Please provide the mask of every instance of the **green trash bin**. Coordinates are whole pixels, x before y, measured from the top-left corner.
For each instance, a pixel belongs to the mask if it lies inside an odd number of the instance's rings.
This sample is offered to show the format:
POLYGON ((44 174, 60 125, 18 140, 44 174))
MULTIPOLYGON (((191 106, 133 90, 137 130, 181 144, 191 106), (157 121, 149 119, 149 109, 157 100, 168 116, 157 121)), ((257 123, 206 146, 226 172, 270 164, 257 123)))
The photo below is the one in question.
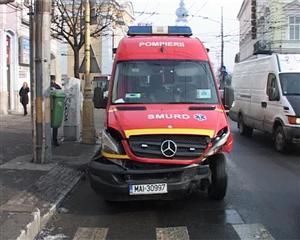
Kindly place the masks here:
POLYGON ((51 127, 54 128, 58 128, 61 126, 63 117, 64 109, 65 106, 64 105, 65 93, 62 91, 64 90, 55 90, 51 92, 51 127))

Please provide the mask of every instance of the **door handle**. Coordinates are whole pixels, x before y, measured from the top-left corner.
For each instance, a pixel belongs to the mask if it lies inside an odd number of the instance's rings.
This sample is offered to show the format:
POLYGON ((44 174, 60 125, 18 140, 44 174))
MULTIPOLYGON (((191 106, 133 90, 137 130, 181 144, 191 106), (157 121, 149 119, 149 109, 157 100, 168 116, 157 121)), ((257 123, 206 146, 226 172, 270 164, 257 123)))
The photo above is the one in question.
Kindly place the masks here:
POLYGON ((261 104, 262 108, 266 108, 267 106, 267 102, 261 102, 261 104))

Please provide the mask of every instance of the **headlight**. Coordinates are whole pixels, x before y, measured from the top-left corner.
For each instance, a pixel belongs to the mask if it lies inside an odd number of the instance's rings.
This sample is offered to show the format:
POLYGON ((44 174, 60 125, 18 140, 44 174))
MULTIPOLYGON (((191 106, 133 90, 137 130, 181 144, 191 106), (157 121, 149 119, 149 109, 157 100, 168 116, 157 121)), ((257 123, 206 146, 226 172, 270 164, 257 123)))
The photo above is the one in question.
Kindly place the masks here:
POLYGON ((289 124, 300 125, 300 117, 288 116, 288 120, 289 124))
POLYGON ((110 134, 105 130, 103 130, 102 133, 102 151, 103 151, 107 153, 116 154, 121 154, 121 151, 119 145, 116 140, 112 138, 110 134))
POLYGON ((226 126, 225 128, 221 129, 218 133, 216 137, 212 140, 212 146, 211 148, 206 155, 207 157, 212 155, 216 153, 220 148, 221 147, 226 143, 230 134, 229 130, 226 126))

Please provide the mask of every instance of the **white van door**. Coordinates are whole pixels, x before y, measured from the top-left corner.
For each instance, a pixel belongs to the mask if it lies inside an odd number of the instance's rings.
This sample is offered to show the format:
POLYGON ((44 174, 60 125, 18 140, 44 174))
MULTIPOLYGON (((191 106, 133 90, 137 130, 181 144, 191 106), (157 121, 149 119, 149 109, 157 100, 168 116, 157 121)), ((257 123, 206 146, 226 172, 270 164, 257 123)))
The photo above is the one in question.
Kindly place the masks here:
POLYGON ((281 103, 279 85, 278 79, 274 73, 270 73, 268 77, 267 88, 267 99, 261 103, 262 108, 264 108, 264 117, 263 126, 264 130, 272 134, 274 121, 275 120, 275 116, 282 112, 283 108, 281 103))
POLYGON ((251 126, 257 129, 262 130, 263 130, 263 124, 265 112, 265 102, 266 102, 268 98, 266 92, 266 88, 267 82, 268 72, 262 69, 255 70, 253 70, 251 74, 253 75, 252 80, 251 105, 250 111, 251 121, 251 126))

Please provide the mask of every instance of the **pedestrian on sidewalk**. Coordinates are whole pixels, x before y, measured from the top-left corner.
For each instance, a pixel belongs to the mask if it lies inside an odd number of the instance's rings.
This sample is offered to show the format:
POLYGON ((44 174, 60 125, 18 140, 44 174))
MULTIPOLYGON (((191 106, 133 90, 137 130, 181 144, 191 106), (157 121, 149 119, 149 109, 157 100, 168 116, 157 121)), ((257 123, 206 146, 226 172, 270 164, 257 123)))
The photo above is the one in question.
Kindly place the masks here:
MULTIPOLYGON (((52 128, 52 144, 55 146, 59 146, 59 143, 57 139, 58 132, 58 128, 52 128)), ((50 86, 51 90, 62 89, 60 85, 55 82, 56 81, 55 76, 56 75, 51 75, 51 84, 50 86)))
POLYGON ((23 85, 19 91, 20 101, 23 106, 24 110, 24 116, 28 114, 27 109, 27 104, 29 103, 29 99, 28 94, 30 90, 29 89, 27 82, 24 82, 23 85))

